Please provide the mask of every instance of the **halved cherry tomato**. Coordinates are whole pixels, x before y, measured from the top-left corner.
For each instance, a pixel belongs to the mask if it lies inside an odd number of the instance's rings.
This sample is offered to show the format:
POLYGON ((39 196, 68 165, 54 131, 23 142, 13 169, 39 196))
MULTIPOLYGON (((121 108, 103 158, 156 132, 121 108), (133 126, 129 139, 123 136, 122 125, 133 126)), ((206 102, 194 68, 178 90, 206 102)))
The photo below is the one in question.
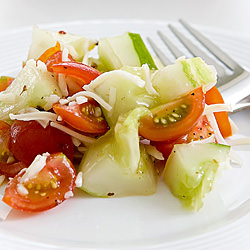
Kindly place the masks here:
POLYGON ((65 155, 61 153, 56 153, 58 154, 53 154, 47 157, 46 164, 44 168, 34 177, 21 184, 27 190, 27 194, 20 193, 18 190, 18 185, 20 185, 20 180, 24 173, 25 172, 21 172, 10 181, 7 186, 4 194, 3 201, 10 206, 16 209, 24 211, 35 212, 43 211, 54 207, 61 203, 66 199, 65 195, 68 191, 72 191, 75 186, 76 172, 72 164, 65 155))
MULTIPOLYGON (((45 61, 48 71, 53 72, 52 67, 52 65, 62 63, 62 51, 60 50, 56 52, 47 58, 46 63, 45 61)), ((69 53, 68 55, 68 59, 71 61, 75 61, 71 55, 69 53)))
POLYGON ((2 163, 6 163, 8 159, 11 154, 10 150, 9 150, 10 132, 10 125, 5 122, 0 120, 0 162, 2 163))
POLYGON ((95 69, 90 66, 83 64, 79 62, 63 62, 61 63, 55 64, 51 66, 53 72, 57 73, 61 73, 67 75, 65 76, 70 76, 75 78, 79 80, 78 83, 81 88, 84 85, 88 84, 102 73, 95 69))
POLYGON ((11 126, 11 134, 9 146, 10 150, 14 156, 17 160, 22 162, 26 165, 29 166, 36 156, 36 155, 41 154, 46 152, 53 153, 62 152, 73 162, 74 146, 72 140, 70 136, 59 130, 50 126, 43 128, 40 124, 35 121, 20 121, 16 120, 11 126))
MULTIPOLYGON (((229 121, 228 113, 226 112, 215 112, 214 115, 216 119, 219 129, 223 137, 226 138, 230 136, 232 136, 232 130, 231 125, 229 121)), ((215 86, 209 90, 206 94, 205 96, 205 100, 206 104, 210 105, 211 104, 217 104, 224 103, 224 102, 223 98, 218 89, 215 86)))
POLYGON ((152 116, 148 116, 144 117, 140 120, 139 133, 143 137, 153 141, 161 141, 174 140, 188 133, 196 123, 201 116, 203 112, 205 103, 205 98, 201 87, 196 89, 195 89, 185 96, 174 101, 160 106, 152 110, 152 116))
POLYGON ((185 135, 173 141, 167 141, 151 142, 151 144, 155 146, 159 152, 160 151, 163 155, 166 160, 167 159, 171 152, 175 144, 189 143, 193 141, 196 141, 208 138, 214 134, 214 132, 207 119, 206 116, 201 116, 196 125, 185 135))
POLYGON ((10 177, 12 178, 16 176, 22 169, 27 168, 27 167, 24 163, 20 162, 16 162, 7 164, 8 163, 2 163, 1 161, 0 166, 0 173, 1 175, 5 175, 6 177, 10 177))
POLYGON ((92 99, 88 99, 88 102, 86 102, 82 104, 72 103, 72 105, 68 105, 54 104, 53 109, 62 119, 64 121, 68 124, 74 128, 87 133, 101 134, 106 132, 109 128, 107 123, 103 117, 102 114, 101 110, 97 102, 96 102, 92 99))
POLYGON ((0 173, 1 175, 5 175, 7 177, 14 177, 18 172, 24 168, 26 168, 26 165, 20 162, 16 162, 8 163, 9 157, 13 157, 12 154, 9 149, 9 145, 11 129, 10 125, 4 122, 5 121, 0 121, 0 173))
POLYGON ((37 59, 39 60, 45 63, 46 63, 46 62, 49 58, 51 56, 57 52, 61 50, 61 47, 59 42, 57 41, 55 46, 49 48, 37 59))
POLYGON ((1 76, 0 79, 0 92, 6 90, 9 85, 13 82, 14 78, 6 76, 1 76))

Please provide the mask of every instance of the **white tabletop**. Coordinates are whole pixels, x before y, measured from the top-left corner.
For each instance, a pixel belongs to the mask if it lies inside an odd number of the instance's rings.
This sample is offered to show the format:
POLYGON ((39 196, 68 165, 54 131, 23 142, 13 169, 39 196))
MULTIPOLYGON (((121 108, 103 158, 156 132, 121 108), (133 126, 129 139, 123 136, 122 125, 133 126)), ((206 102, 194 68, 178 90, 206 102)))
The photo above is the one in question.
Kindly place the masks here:
POLYGON ((156 0, 152 1, 142 0, 96 0, 92 1, 82 0, 62 0, 58 1, 54 0, 0 0, 0 32, 19 27, 36 24, 78 20, 101 19, 132 19, 163 20, 174 21, 183 18, 194 24, 199 24, 208 26, 212 26, 242 33, 250 37, 250 30, 249 26, 250 22, 250 0, 211 0, 207 1, 201 0, 156 0))

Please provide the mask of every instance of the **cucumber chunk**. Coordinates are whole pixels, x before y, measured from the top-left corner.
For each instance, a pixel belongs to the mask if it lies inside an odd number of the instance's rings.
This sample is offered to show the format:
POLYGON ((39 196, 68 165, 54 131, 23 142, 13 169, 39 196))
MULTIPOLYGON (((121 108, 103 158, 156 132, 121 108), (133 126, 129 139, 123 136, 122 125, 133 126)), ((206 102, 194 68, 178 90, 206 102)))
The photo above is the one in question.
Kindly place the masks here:
POLYGON ((32 43, 30 47, 28 55, 28 59, 33 59, 37 60, 47 49, 53 46, 55 46, 57 41, 59 42, 62 48, 68 48, 69 52, 73 57, 76 61, 81 61, 85 54, 90 50, 94 48, 96 44, 96 40, 85 37, 62 32, 62 33, 51 31, 44 30, 40 29, 36 26, 33 27, 32 39, 32 43))
POLYGON ((54 77, 47 70, 45 65, 41 62, 39 63, 38 67, 33 59, 29 60, 13 82, 11 84, 5 91, 0 92, 0 110, 0 120, 9 121, 9 113, 16 113, 25 108, 30 107, 39 107, 44 108, 47 102, 46 99, 51 95, 57 95, 61 98, 61 92, 54 77), (10 96, 14 99, 12 102, 4 98, 10 96))
POLYGON ((190 143, 192 144, 176 144, 173 149, 166 163, 163 175, 164 176, 164 180, 170 189, 174 196, 178 197, 185 207, 197 211, 203 206, 203 199, 206 193, 210 192, 212 188, 218 168, 228 163, 228 157, 230 150, 229 146, 214 143, 198 144, 190 143))
POLYGON ((208 84, 216 83, 216 72, 213 66, 208 65, 200 58, 196 57, 196 58, 187 59, 181 58, 177 60, 174 64, 167 66, 157 71, 152 80, 153 86, 160 95, 161 103, 166 103, 186 94, 191 91, 195 88, 208 84))
POLYGON ((98 52, 100 61, 108 71, 111 70, 119 69, 124 66, 128 66, 139 67, 147 63, 150 69, 157 69, 156 65, 144 43, 140 35, 139 34, 127 32, 124 35, 105 38, 100 39, 98 46, 98 52))
MULTIPOLYGON (((150 95, 146 90, 144 86, 140 86, 136 83, 144 84, 144 82, 141 78, 140 68, 133 68, 134 72, 131 73, 125 70, 118 70, 107 72, 100 76, 98 80, 99 84, 94 88, 94 92, 103 99, 107 102, 111 104, 113 110, 109 111, 103 109, 103 113, 108 124, 112 127, 117 121, 119 115, 123 114, 137 107, 141 106, 150 107, 158 105, 158 96, 150 95), (112 98, 112 90, 115 92, 112 98), (114 98, 114 102, 110 100, 114 98)), ((132 68, 130 68, 131 72, 132 72, 132 68)))
POLYGON ((152 160, 147 154, 143 145, 139 145, 138 126, 138 121, 140 117, 149 113, 148 109, 142 107, 135 109, 124 116, 120 117, 118 123, 107 133, 96 141, 88 150, 85 154, 79 166, 79 169, 82 173, 82 189, 86 192, 94 196, 106 197, 113 196, 148 195, 156 192, 157 184, 157 175, 152 160))

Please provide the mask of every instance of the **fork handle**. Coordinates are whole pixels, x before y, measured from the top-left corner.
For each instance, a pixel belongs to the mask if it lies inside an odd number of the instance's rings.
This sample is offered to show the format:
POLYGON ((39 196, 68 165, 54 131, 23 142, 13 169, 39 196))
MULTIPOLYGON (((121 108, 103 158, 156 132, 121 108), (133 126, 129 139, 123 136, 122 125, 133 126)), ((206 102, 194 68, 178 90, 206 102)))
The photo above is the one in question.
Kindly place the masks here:
POLYGON ((226 103, 234 105, 250 95, 250 77, 249 75, 246 77, 242 77, 245 78, 235 84, 233 81, 230 84, 229 82, 230 87, 224 90, 219 88, 219 89, 221 92, 225 102, 226 103))

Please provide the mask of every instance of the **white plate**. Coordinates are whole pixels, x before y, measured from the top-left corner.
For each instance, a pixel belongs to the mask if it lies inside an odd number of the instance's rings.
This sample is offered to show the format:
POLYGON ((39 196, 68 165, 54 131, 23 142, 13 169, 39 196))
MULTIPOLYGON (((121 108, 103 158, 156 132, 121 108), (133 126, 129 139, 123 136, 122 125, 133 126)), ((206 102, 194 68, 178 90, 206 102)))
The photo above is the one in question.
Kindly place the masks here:
MULTIPOLYGON (((169 192, 166 186, 161 181, 157 194, 147 197, 129 197, 112 199, 96 198, 88 196, 80 192, 56 208, 46 212, 37 214, 28 214, 12 210, 6 221, 0 223, 0 233, 1 249, 9 250, 16 249, 143 249, 237 249, 250 249, 249 235, 250 231, 250 204, 249 200, 250 194, 250 169, 247 165, 250 159, 248 146, 237 149, 244 162, 243 167, 225 171, 223 175, 212 192, 207 196, 204 206, 199 213, 192 213, 182 210, 179 202, 169 192)), ((156 37, 156 30, 161 30, 172 36, 167 28, 167 22, 127 21, 101 21, 79 22, 45 25, 40 25, 41 28, 56 30, 62 30, 95 38, 117 34, 121 34, 126 31, 139 32, 145 37, 150 35, 156 37)), ((17 73, 26 57, 31 40, 31 27, 0 34, 0 63, 1 75, 17 73)), ((250 41, 246 38, 211 28, 197 27, 205 33, 221 46, 243 65, 250 68, 250 41)), ((247 111, 233 116, 240 129, 241 133, 250 136, 248 125, 250 121, 250 113, 247 111)))

